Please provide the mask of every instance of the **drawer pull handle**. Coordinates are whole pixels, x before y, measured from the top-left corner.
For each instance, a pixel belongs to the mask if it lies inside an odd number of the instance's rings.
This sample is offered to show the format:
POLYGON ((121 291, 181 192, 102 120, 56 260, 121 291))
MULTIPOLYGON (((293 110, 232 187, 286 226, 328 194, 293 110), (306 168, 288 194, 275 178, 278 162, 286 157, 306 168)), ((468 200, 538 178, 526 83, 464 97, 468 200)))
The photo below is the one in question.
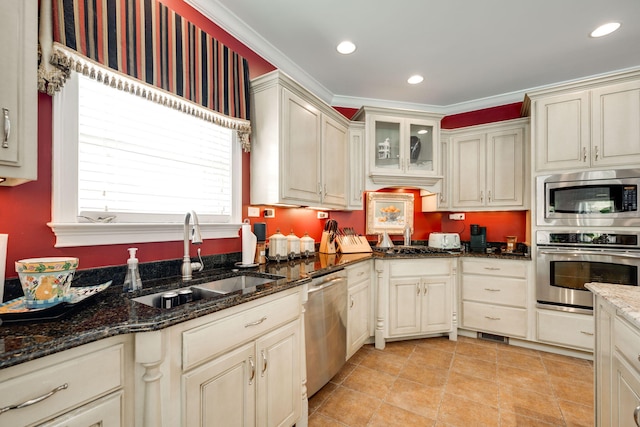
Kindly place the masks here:
POLYGON ((357 276, 361 276, 365 274, 365 272, 363 271, 359 271, 361 272, 358 272, 357 276))
POLYGON ((501 289, 489 288, 484 288, 484 290, 491 292, 499 292, 500 290, 501 289))
POLYGON ((10 136, 11 124, 9 116, 9 110, 5 108, 3 108, 4 126, 4 136, 2 146, 2 148, 9 148, 8 141, 10 136))
POLYGON ((352 295, 350 298, 351 302, 350 303, 350 308, 353 308, 354 306, 354 299, 352 295))
POLYGON ((640 406, 639 406, 635 408, 633 415, 636 426, 638 426, 640 427, 640 406))
POLYGON ((501 269, 498 267, 484 267, 485 270, 496 271, 501 269))
POLYGON ((245 325, 245 328, 254 326, 258 325, 262 323, 266 320, 267 320, 267 316, 265 316, 260 319, 254 322, 249 323, 245 325))
POLYGON ((502 320, 498 317, 485 316, 486 319, 493 320, 502 320))
POLYGON ((592 336, 594 335, 594 333, 586 331, 581 331, 579 332, 585 335, 592 336))
POLYGON ((252 357, 253 356, 249 356, 249 362, 251 369, 251 374, 249 380, 249 385, 251 385, 252 384, 255 377, 256 370, 255 369, 255 364, 252 357))
POLYGON ((33 405, 42 401, 52 396, 59 391, 63 390, 68 388, 68 384, 66 383, 53 389, 49 392, 43 395, 16 405, 12 405, 0 408, 0 414, 15 409, 19 409, 33 405))

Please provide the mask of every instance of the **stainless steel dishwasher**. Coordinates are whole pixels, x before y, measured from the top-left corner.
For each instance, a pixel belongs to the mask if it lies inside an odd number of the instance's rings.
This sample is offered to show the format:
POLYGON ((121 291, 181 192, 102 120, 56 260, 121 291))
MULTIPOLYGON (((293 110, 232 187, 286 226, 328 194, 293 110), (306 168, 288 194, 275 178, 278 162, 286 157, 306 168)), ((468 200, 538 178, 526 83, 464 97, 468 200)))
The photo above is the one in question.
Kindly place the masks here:
POLYGON ((345 271, 340 271, 314 278, 309 286, 308 299, 305 305, 305 332, 307 376, 307 395, 310 397, 323 387, 343 366, 346 361, 346 331, 347 309, 347 280, 345 271))

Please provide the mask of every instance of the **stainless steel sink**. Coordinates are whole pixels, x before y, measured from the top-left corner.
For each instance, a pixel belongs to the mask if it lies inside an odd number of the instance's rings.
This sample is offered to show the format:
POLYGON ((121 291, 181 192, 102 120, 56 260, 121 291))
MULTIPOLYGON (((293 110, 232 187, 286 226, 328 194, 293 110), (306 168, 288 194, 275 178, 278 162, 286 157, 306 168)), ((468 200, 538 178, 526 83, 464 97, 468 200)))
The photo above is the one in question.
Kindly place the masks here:
POLYGON ((236 293, 247 294, 255 291, 258 286, 270 284, 274 284, 281 280, 286 280, 284 276, 273 275, 263 276, 255 276, 242 274, 180 288, 167 290, 139 297, 133 298, 133 301, 157 308, 162 308, 162 295, 170 291, 178 292, 189 288, 192 292, 193 301, 205 299, 213 299, 236 293))

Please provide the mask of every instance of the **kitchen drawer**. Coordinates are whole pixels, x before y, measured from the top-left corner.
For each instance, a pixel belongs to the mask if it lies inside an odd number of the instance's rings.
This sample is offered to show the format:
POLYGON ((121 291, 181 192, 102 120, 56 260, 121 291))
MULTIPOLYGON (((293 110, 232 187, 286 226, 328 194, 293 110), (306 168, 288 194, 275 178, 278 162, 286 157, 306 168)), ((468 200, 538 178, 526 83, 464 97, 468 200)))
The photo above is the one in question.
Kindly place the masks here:
POLYGON ((90 403, 39 426, 40 427, 84 427, 88 426, 109 427, 117 427, 124 426, 127 424, 123 421, 122 410, 122 401, 124 397, 122 392, 117 392, 90 403))
POLYGON ((462 297, 465 302, 469 300, 494 304, 501 304, 525 308, 527 300, 527 280, 512 278, 483 276, 462 276, 462 297))
POLYGON ((370 278, 371 276, 371 263, 367 261, 368 262, 362 262, 352 266, 346 267, 345 270, 347 273, 347 278, 349 286, 350 287, 370 278))
POLYGON ((60 386, 66 384, 68 388, 59 390, 46 399, 27 407, 11 410, 0 415, 0 424, 8 426, 28 425, 60 415, 123 386, 124 346, 120 344, 84 354, 68 351, 60 353, 0 371, 1 380, 10 376, 13 378, 0 381, 0 407, 15 405, 45 395, 60 386), (73 357, 63 358, 70 355, 73 357))
POLYGON ((462 327, 468 329, 483 331, 514 337, 526 337, 527 327, 527 314, 526 309, 506 307, 465 301, 463 304, 462 327))
POLYGON ((462 259, 462 274, 470 274, 511 277, 522 278, 527 278, 527 270, 528 266, 527 261, 511 260, 484 259, 462 259))
POLYGON ((595 323, 593 315, 546 310, 537 310, 537 340, 543 342, 569 347, 593 351, 594 347, 594 337, 595 323))
POLYGON ((616 316, 614 323, 614 342, 617 350, 632 366, 636 371, 640 372, 640 335, 626 320, 616 316))
POLYGON ((416 259, 414 260, 394 260, 390 261, 390 273, 391 277, 411 276, 449 276, 451 273, 451 259, 416 259))
POLYGON ((220 353, 255 338, 280 325, 288 322, 298 317, 301 309, 299 292, 264 303, 264 304, 186 331, 182 333, 182 352, 183 358, 182 362, 183 370, 186 370, 216 356, 220 353))

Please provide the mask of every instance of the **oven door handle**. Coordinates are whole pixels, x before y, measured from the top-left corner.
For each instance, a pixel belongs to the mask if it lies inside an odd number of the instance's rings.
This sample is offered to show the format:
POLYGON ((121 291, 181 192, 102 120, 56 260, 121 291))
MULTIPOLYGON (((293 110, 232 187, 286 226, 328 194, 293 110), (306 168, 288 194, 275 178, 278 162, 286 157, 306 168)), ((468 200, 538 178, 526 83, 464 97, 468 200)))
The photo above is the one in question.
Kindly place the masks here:
POLYGON ((596 251, 582 250, 578 251, 566 250, 556 250, 552 251, 548 250, 539 250, 539 253, 547 255, 566 255, 568 254, 573 255, 577 254, 582 255, 610 256, 623 258, 640 259, 640 252, 636 254, 634 253, 611 251, 606 252, 596 251))

